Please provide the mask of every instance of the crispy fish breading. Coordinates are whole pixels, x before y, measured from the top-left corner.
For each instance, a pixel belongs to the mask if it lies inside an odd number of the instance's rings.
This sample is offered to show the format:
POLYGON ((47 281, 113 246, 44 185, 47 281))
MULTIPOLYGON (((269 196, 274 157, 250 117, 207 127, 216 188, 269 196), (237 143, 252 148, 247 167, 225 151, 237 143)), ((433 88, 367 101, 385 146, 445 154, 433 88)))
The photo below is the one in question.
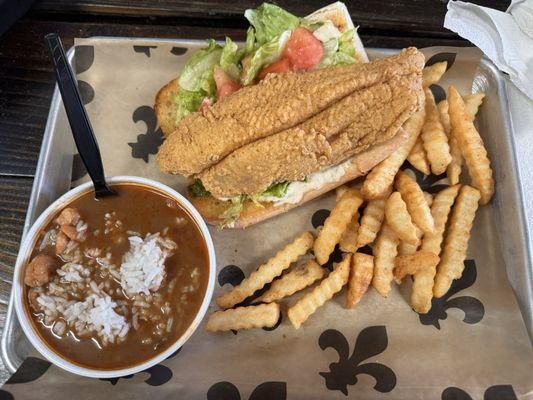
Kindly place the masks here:
POLYGON ((318 264, 315 260, 310 260, 305 263, 293 269, 284 275, 279 279, 273 282, 267 292, 256 300, 269 303, 291 295, 305 288, 324 276, 325 269, 318 264))
POLYGON ((291 243, 287 245, 274 256, 261 266, 232 290, 217 298, 216 302, 222 308, 229 308, 240 303, 248 297, 254 294, 255 291, 260 289, 279 275, 301 256, 305 254, 312 246, 314 241, 313 235, 309 232, 304 232, 291 243))
POLYGON ((408 156, 415 144, 421 131, 425 118, 425 110, 422 106, 418 111, 413 114, 407 121, 402 128, 409 134, 409 139, 405 142, 393 153, 387 158, 381 162, 369 173, 364 182, 361 191, 362 195, 368 199, 373 199, 382 197, 392 184, 397 173, 401 166, 408 156))
POLYGON ((261 139, 235 150, 220 162, 205 170, 198 176, 208 191, 215 197, 231 197, 243 194, 256 194, 262 192, 274 182, 303 180, 307 175, 338 163, 375 145, 391 139, 405 121, 419 106, 423 97, 421 86, 421 78, 418 73, 393 78, 388 81, 353 93, 299 125, 261 139))
POLYGON ((278 322, 280 315, 280 306, 276 303, 270 303, 254 306, 240 307, 223 311, 218 311, 210 315, 207 323, 205 329, 211 332, 235 330, 268 327, 273 327, 278 322))
POLYGON ((335 266, 334 270, 325 278, 321 281, 319 285, 296 302, 293 306, 288 309, 288 317, 295 328, 299 329, 302 323, 306 321, 315 311, 333 297, 335 293, 339 292, 348 281, 350 269, 351 254, 346 254, 341 262, 335 266))
POLYGON ((327 68, 303 73, 272 74, 258 84, 244 88, 209 107, 205 113, 191 113, 181 120, 176 131, 169 136, 159 151, 158 160, 160 168, 165 172, 182 174, 188 176, 198 173, 216 163, 236 149, 260 139, 287 129, 301 123, 350 94, 387 81, 395 77, 420 72, 423 66, 424 56, 413 47, 402 51, 399 55, 369 63, 327 68))

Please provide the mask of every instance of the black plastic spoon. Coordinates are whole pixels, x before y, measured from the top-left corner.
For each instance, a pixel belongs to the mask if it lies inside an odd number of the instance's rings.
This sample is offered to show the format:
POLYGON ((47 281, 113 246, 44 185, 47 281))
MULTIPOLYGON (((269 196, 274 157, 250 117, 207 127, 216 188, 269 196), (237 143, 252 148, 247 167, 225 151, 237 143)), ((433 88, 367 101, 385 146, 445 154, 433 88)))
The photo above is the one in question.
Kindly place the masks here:
POLYGON ((96 199, 108 195, 117 194, 106 184, 103 165, 98 145, 91 125, 81 99, 73 72, 68 62, 59 35, 52 33, 45 36, 45 41, 50 52, 56 77, 57 82, 72 132, 78 151, 94 185, 96 199))

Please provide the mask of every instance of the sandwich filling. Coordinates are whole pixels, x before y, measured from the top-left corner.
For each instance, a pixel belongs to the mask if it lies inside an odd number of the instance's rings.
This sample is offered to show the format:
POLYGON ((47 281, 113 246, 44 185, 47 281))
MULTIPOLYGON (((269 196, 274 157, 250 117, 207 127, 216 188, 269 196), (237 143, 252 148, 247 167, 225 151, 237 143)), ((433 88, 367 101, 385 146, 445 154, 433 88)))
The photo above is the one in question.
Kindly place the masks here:
POLYGON ((247 203, 298 204, 307 192, 340 180, 353 157, 392 138, 403 124, 420 106, 423 100, 421 71, 424 64, 424 56, 414 48, 406 49, 398 55, 369 63, 363 63, 353 44, 354 30, 342 31, 331 22, 299 18, 271 4, 264 4, 256 10, 247 10, 246 15, 252 25, 248 31, 246 45, 240 49, 229 38, 223 47, 212 41, 190 59, 180 77, 180 89, 176 98, 178 122, 174 131, 168 135, 158 154, 158 162, 162 171, 191 177, 190 193, 196 197, 211 196, 227 202, 228 206, 222 217, 228 226, 236 220, 247 203))

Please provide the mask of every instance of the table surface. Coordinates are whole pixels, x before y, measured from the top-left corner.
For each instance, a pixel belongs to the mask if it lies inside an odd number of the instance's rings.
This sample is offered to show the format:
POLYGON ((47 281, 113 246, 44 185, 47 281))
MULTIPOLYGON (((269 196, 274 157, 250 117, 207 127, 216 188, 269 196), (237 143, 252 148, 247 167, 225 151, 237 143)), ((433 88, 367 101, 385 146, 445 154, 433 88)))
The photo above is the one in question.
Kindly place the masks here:
MULTIPOLYGON (((74 37, 107 36, 183 38, 209 38, 222 39, 227 35, 235 39, 243 39, 247 23, 243 16, 244 9, 259 5, 262 1, 242 0, 227 1, 221 0, 112 0, 42 0, 35 3, 28 13, 0 38, 0 331, 3 327, 12 281, 12 271, 19 246, 23 225, 49 107, 54 86, 54 79, 43 41, 44 34, 55 32, 60 35, 66 48, 72 46, 74 37)), ((446 0, 405 0, 381 1, 354 0, 346 2, 355 24, 360 26, 359 32, 366 46, 397 48, 412 46, 424 47, 435 45, 465 46, 470 44, 442 27, 446 6, 446 0)), ((334 0, 277 0, 277 4, 300 15, 304 15, 332 2, 334 0)), ((483 0, 474 3, 502 10, 507 8, 509 1, 483 0)), ((8 373, 0 362, 0 383, 7 379, 8 373)))

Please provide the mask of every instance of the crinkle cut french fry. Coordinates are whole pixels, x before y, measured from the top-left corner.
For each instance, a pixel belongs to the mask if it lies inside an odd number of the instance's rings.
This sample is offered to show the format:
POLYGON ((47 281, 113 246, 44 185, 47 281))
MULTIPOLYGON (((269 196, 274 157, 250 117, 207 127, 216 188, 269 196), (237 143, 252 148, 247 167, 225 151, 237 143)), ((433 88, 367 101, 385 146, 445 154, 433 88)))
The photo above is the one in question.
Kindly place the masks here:
POLYGON ((401 194, 402 198, 405 202, 410 215, 414 223, 424 232, 430 232, 434 230, 434 222, 424 194, 416 181, 404 171, 400 171, 397 175, 396 180, 396 188, 401 194))
POLYGON ((395 232, 399 239, 413 245, 418 245, 419 243, 417 236, 416 228, 412 221, 406 205, 399 192, 393 192, 387 201, 385 208, 386 221, 393 231, 395 232))
POLYGON ((457 141, 453 135, 451 135, 451 127, 449 115, 449 106, 447 100, 443 100, 438 103, 437 108, 439 112, 441 122, 448 137, 450 149, 451 160, 446 170, 447 175, 450 185, 454 185, 458 183, 462 168, 462 157, 461 150, 457 141))
POLYGON ((461 186, 461 188, 452 211, 440 262, 437 269, 433 291, 434 297, 442 297, 449 289, 454 279, 460 278, 464 268, 464 261, 466 257, 470 233, 475 215, 481 195, 478 190, 467 185, 461 186))
POLYGON ((403 126, 403 129, 409 134, 409 138, 393 153, 387 158, 374 167, 367 176, 362 186, 361 193, 365 199, 375 199, 383 196, 392 184, 395 176, 414 146, 423 126, 425 117, 425 109, 422 107, 408 119, 403 126))
POLYGON ((425 175, 430 175, 430 167, 426 152, 423 146, 422 138, 419 136, 416 142, 408 156, 407 161, 415 168, 421 172, 425 175))
POLYGON ((316 280, 320 279, 324 276, 325 270, 313 260, 310 260, 305 263, 293 269, 284 275, 279 279, 273 281, 268 291, 261 296, 257 301, 269 303, 291 295, 304 288, 313 284, 316 280))
POLYGON ((385 193, 385 197, 372 200, 368 202, 363 211, 357 237, 357 248, 363 247, 373 242, 381 228, 382 223, 385 215, 385 208, 386 200, 392 191, 390 186, 385 193))
POLYGON ((435 268, 439 261, 439 256, 431 252, 421 250, 411 254, 402 256, 398 256, 395 258, 394 279, 399 285, 406 275, 413 275, 430 268, 435 268))
POLYGON ((447 167, 451 161, 450 149, 447 136, 442 125, 432 92, 427 87, 425 90, 426 101, 425 105, 426 115, 426 119, 420 136, 430 164, 431 170, 435 175, 439 175, 445 172, 447 167))
POLYGON ((317 238, 314 244, 314 253, 318 263, 322 265, 327 262, 337 243, 339 243, 343 233, 357 211, 363 200, 360 195, 359 191, 352 189, 348 189, 342 196, 337 203, 324 223, 324 225, 317 238))
POLYGON ((337 187, 335 191, 336 195, 336 202, 338 202, 344 193, 350 189, 348 186, 344 185, 337 187))
POLYGON ((470 174, 472 184, 481 194, 480 204, 483 205, 488 203, 494 192, 494 182, 489 158, 483 142, 471 119, 470 115, 466 110, 464 102, 455 88, 452 86, 449 87, 449 112, 452 129, 452 134, 458 142, 470 174))
POLYGON ((391 289, 391 282, 393 278, 394 260, 397 254, 397 248, 400 241, 392 229, 388 225, 386 221, 377 237, 373 248, 374 258, 374 274, 372 280, 372 285, 381 296, 387 297, 391 289))
MULTIPOLYGON (((403 241, 401 241, 398 247, 398 255, 402 256, 411 254, 415 253, 418 249, 420 244, 420 240, 423 238, 424 233, 420 228, 415 225, 416 232, 416 236, 419 242, 415 245, 412 245, 403 241)), ((429 208, 434 200, 430 193, 424 192, 424 196, 429 208)))
POLYGON ((217 298, 216 303, 222 308, 230 308, 240 303, 270 282, 279 275, 302 255, 313 247, 314 238, 311 232, 304 232, 291 243, 287 245, 274 256, 261 266, 248 277, 244 279, 241 283, 230 291, 217 298))
POLYGON ((211 314, 205 328, 209 332, 236 330, 244 329, 270 327, 275 326, 279 319, 280 315, 280 306, 276 303, 271 303, 253 306, 241 307, 220 311, 211 314))
POLYGON ((316 310, 333 297, 335 293, 339 292, 348 281, 350 269, 351 254, 346 254, 341 262, 335 266, 334 270, 315 287, 312 292, 308 293, 296 302, 293 306, 288 309, 288 317, 295 328, 299 329, 302 323, 306 321, 316 310))
POLYGON ((470 116, 472 121, 474 120, 485 96, 485 93, 481 92, 477 92, 479 93, 471 94, 464 96, 464 101, 466 110, 470 116))
MULTIPOLYGON (((435 231, 424 236, 421 246, 421 251, 426 251, 435 254, 440 254, 446 225, 450 211, 461 186, 458 184, 447 188, 439 192, 435 197, 431 207, 431 211, 435 224, 435 231)), ((436 264, 424 270, 417 272, 414 276, 411 295, 411 304, 413 309, 418 313, 425 314, 430 310, 433 293, 434 278, 436 273, 436 264)))
POLYGON ((367 290, 372 280, 374 266, 373 257, 369 255, 361 253, 355 253, 352 258, 350 275, 348 283, 348 287, 346 301, 346 308, 354 308, 367 290))
POLYGON ((423 74, 423 86, 428 87, 433 84, 435 84, 440 80, 442 76, 446 71, 447 63, 446 61, 442 61, 425 67, 422 72, 423 74))
POLYGON ((357 237, 359 226, 359 213, 357 212, 352 218, 352 219, 346 228, 341 237, 339 244, 341 251, 345 252, 354 253, 357 249, 357 237))

